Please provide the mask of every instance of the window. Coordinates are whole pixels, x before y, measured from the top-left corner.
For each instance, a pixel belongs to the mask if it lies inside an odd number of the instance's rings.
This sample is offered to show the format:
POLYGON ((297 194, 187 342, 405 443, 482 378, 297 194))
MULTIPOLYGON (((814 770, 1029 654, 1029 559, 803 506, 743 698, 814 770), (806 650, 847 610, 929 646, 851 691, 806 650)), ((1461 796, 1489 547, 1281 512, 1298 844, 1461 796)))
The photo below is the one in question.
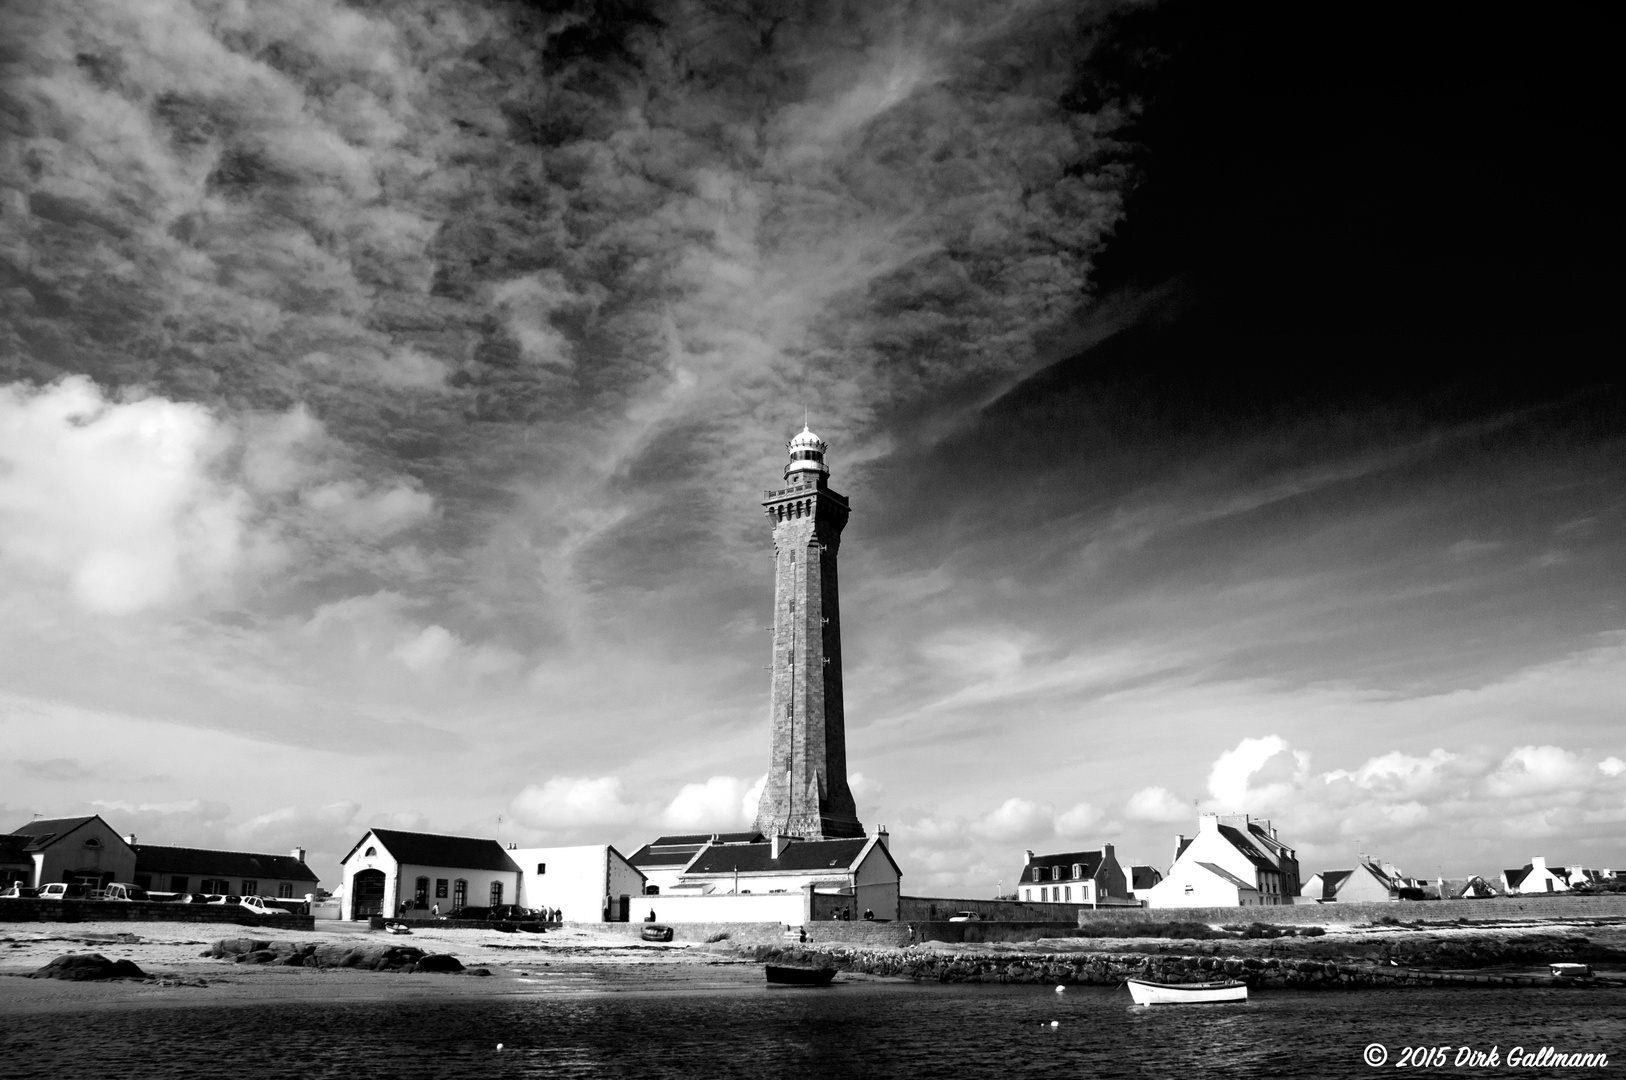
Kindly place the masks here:
POLYGON ((1066 876, 1061 865, 1052 866, 1052 880, 1061 880, 1066 876))
POLYGON ((1073 864, 1072 869, 1072 877, 1077 878, 1081 878, 1084 876, 1081 864, 1073 864))
POLYGON ((448 895, 448 879, 436 879, 435 886, 435 897, 438 899, 445 899, 448 895))
POLYGON ((454 884, 453 897, 453 904, 454 908, 460 908, 466 906, 467 894, 467 881, 462 879, 457 879, 454 884))
POLYGON ((1032 871, 1032 877, 1035 882, 1044 880, 1044 868, 1035 866, 1032 871))
POLYGON ((372 857, 377 855, 377 849, 373 846, 369 846, 364 852, 364 857, 372 857))
POLYGON ((254 879, 244 879, 242 883, 241 895, 256 895, 258 892, 258 882, 254 879))
POLYGON ((189 879, 184 876, 171 876, 169 890, 174 892, 183 893, 189 891, 189 879))
POLYGON ((413 898, 415 907, 423 907, 427 905, 429 884, 430 879, 426 876, 418 876, 415 881, 413 898))
POLYGON ((1048 902, 1048 887, 1042 887, 1040 890, 1040 898, 1042 902, 1048 902))
POLYGON ((503 901, 503 883, 500 881, 492 881, 490 884, 489 897, 489 905, 493 907, 501 905, 503 901))
POLYGON ((278 897, 283 899, 292 898, 294 894, 292 884, 287 882, 283 882, 278 884, 278 897))
POLYGON ((546 863, 538 863, 536 873, 543 876, 546 872, 546 863))
POLYGON ((1065 896, 1065 900, 1070 901, 1072 900, 1071 893, 1071 887, 1067 886, 1064 890, 1065 896))
POLYGON ((89 837, 84 842, 83 846, 86 848, 98 848, 102 846, 100 840, 95 837, 89 837))
POLYGON ((645 895, 660 895, 660 886, 653 884, 649 884, 645 886, 645 895))
POLYGON ((211 893, 226 894, 230 892, 230 883, 225 879, 201 879, 199 889, 205 893, 211 893))

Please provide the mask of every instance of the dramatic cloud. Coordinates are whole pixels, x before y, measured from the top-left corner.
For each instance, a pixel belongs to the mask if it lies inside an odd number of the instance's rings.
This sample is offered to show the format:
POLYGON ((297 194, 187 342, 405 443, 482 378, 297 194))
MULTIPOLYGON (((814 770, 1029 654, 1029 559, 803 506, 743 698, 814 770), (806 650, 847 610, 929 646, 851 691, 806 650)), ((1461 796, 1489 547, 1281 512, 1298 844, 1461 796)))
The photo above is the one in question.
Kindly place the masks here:
POLYGON ((765 775, 753 781, 727 776, 715 776, 702 783, 684 785, 662 813, 661 823, 664 827, 680 831, 708 831, 748 828, 755 819, 762 789, 766 779, 765 775))
POLYGON ((567 831, 585 827, 601 827, 619 825, 638 819, 645 813, 644 808, 623 801, 621 779, 614 777, 588 778, 555 777, 540 785, 527 786, 512 802, 512 811, 522 824, 543 832, 567 831))

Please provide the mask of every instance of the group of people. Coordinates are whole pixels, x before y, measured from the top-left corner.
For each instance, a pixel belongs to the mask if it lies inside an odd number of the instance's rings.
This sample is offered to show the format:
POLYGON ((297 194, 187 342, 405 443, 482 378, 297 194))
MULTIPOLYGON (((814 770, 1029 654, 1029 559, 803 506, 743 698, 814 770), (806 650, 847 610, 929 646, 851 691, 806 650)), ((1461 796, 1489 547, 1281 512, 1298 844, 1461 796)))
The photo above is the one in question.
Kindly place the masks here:
MULTIPOLYGON (((846 906, 838 910, 833 911, 831 917, 833 921, 851 921, 852 916, 851 909, 846 906)), ((863 919, 867 921, 873 921, 874 917, 872 909, 866 908, 863 913, 863 919)))

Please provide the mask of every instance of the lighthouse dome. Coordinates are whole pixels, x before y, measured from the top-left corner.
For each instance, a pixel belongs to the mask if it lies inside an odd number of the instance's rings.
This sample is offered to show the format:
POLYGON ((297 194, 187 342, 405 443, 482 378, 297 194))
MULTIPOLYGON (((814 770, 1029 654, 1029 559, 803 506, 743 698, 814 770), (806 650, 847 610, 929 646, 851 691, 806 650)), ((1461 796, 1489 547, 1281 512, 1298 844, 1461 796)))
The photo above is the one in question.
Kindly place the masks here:
POLYGON ((823 459, 829 445, 804 425, 804 429, 790 440, 786 445, 790 460, 785 469, 785 478, 790 479, 794 474, 805 473, 828 474, 829 470, 823 459))

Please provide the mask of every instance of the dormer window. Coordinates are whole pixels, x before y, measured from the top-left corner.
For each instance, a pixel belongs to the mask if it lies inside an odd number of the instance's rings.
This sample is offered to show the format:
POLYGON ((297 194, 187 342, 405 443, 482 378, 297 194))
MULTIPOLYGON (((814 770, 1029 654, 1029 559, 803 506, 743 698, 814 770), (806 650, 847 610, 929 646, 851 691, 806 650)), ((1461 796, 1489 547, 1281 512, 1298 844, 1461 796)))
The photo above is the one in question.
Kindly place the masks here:
POLYGON ((1044 868, 1042 867, 1034 866, 1032 872, 1034 881, 1040 881, 1044 880, 1044 868))
POLYGON ((1052 867, 1053 880, 1061 880, 1064 876, 1063 866, 1057 865, 1052 867))
POLYGON ((1072 869, 1072 876, 1075 878, 1081 878, 1084 876, 1081 864, 1073 864, 1072 869))

